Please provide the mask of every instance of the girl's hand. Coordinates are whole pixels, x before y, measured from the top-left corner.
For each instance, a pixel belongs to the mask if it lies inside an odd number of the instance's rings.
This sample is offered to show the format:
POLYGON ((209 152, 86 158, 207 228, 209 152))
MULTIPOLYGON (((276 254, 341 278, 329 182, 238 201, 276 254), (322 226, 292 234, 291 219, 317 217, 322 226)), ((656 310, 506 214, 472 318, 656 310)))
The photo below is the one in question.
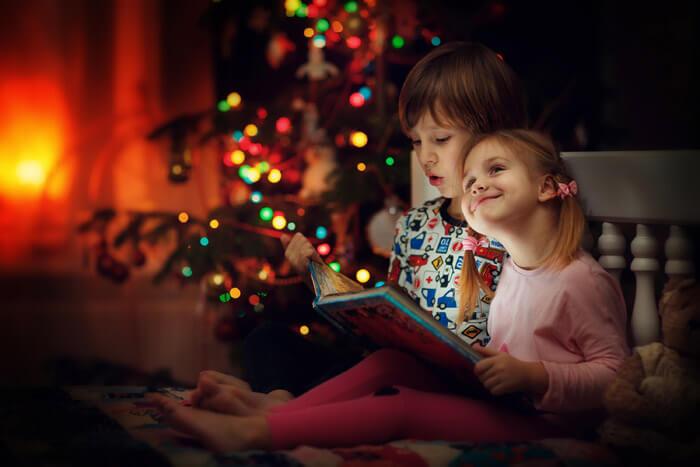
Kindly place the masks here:
POLYGON ((484 347, 474 346, 476 350, 485 357, 475 365, 474 372, 486 389, 493 395, 501 395, 521 391, 540 396, 546 392, 548 383, 548 375, 541 362, 526 362, 511 356, 507 353, 497 351, 484 347))
POLYGON ((305 273, 309 260, 317 261, 322 263, 323 261, 318 253, 308 239, 300 233, 296 233, 293 237, 286 235, 281 235, 281 241, 285 250, 285 256, 295 270, 300 274, 305 273))

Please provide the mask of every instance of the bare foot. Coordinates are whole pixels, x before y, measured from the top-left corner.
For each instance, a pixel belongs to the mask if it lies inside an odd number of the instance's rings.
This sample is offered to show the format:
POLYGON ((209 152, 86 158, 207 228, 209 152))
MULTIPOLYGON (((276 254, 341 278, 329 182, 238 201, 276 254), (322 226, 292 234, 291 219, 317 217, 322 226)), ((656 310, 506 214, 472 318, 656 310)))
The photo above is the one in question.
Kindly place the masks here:
POLYGON ((232 415, 245 416, 264 415, 272 408, 293 399, 293 395, 287 391, 281 390, 272 391, 268 394, 255 392, 238 386, 217 383, 206 375, 202 375, 199 380, 198 387, 193 391, 191 399, 193 406, 213 411, 232 415))
POLYGON ((202 410, 183 406, 175 400, 156 393, 147 395, 147 399, 155 405, 157 409, 163 416, 163 421, 178 431, 198 439, 209 449, 219 454, 255 449, 269 449, 271 444, 269 429, 266 419, 262 416, 250 417, 239 417, 202 410))

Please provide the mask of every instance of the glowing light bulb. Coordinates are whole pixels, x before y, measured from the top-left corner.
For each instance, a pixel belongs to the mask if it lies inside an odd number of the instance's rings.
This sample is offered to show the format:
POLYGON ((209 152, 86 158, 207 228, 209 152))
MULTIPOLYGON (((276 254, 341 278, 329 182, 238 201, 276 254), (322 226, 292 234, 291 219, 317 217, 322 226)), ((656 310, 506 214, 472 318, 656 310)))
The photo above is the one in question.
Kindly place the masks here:
POLYGON ((394 157, 390 156, 387 156, 385 160, 385 164, 388 166, 392 166, 395 164, 395 160, 394 157))
POLYGON ((340 272, 341 268, 340 263, 336 261, 329 263, 329 267, 336 272, 340 272))
POLYGON ((349 1, 344 4, 344 8, 346 12, 350 13, 354 13, 358 11, 358 3, 355 1, 349 1))
POLYGON ((315 33, 313 29, 313 28, 308 27, 304 29, 304 33, 303 33, 305 37, 309 38, 313 37, 315 33))
POLYGON ((209 242, 209 239, 205 236, 203 237, 201 237, 199 241, 200 245, 204 247, 208 246, 209 242))
POLYGON ((185 212, 180 212, 178 215, 178 221, 183 224, 188 222, 189 218, 189 215, 185 212))
POLYGON ((280 230, 284 229, 287 224, 287 222, 284 216, 274 216, 272 220, 272 225, 276 230, 280 230))
POLYGON ((310 332, 310 328, 306 325, 302 325, 301 327, 300 325, 299 331, 301 335, 308 335, 310 332))
POLYGON ((398 49, 402 48, 405 44, 405 40, 400 36, 399 35, 395 35, 391 40, 392 46, 397 49, 398 49))
POLYGON ((250 295, 248 299, 249 303, 254 306, 260 303, 260 297, 257 295, 250 295))
POLYGON ((362 41, 359 37, 355 36, 351 36, 346 39, 346 45, 351 49, 356 49, 360 47, 362 43, 362 41))
POLYGON ((324 48, 326 45, 326 37, 320 34, 315 36, 312 40, 314 46, 318 48, 324 48))
POLYGON ((355 276, 358 282, 363 283, 365 283, 369 281, 371 276, 368 270, 363 268, 357 271, 355 276))
POLYGON ((326 256, 327 255, 331 252, 331 248, 329 244, 327 243, 322 243, 324 244, 320 244, 317 248, 318 253, 322 256, 326 256))
POLYGON ((367 135, 361 131, 356 131, 350 134, 350 141, 353 146, 361 148, 367 145, 368 139, 367 135))
POLYGON ((328 234, 328 232, 327 228, 323 226, 319 226, 316 230, 315 234, 318 239, 322 240, 326 238, 328 234))
POLYGON ((235 108, 239 106, 241 104, 242 100, 242 99, 240 94, 236 92, 231 92, 227 97, 226 101, 230 106, 231 108, 235 108))
POLYGON ((223 284, 224 280, 224 278, 223 274, 217 273, 215 273, 212 277, 212 281, 216 286, 223 284))
POLYGON ((262 193, 258 191, 253 191, 250 198, 252 202, 256 204, 262 201, 263 197, 262 193))
POLYGON ((253 124, 249 124, 245 126, 243 131, 246 136, 252 137, 256 136, 258 133, 258 127, 253 124))
POLYGON ((257 168, 253 167, 252 167, 247 171, 246 175, 246 179, 248 180, 243 179, 246 181, 250 184, 254 183, 260 180, 261 176, 260 172, 257 168))
POLYGON ((285 117, 280 117, 276 122, 275 127, 276 125, 276 130, 280 133, 288 133, 291 129, 291 122, 289 118, 285 117))
POLYGON ((263 207, 259 212, 259 216, 262 220, 267 221, 271 220, 273 216, 274 213, 271 207, 263 207))
POLYGON ((268 176, 268 180, 272 183, 276 183, 280 182, 282 178, 282 174, 280 170, 276 169, 272 169, 269 174, 268 176))
POLYGON ((234 287, 229 290, 229 292, 230 296, 234 299, 238 299, 241 295, 241 290, 236 287, 234 287))
POLYGON ((211 219, 209 223, 210 228, 215 229, 217 229, 220 225, 219 221, 216 219, 211 219))
POLYGON ((193 275, 193 271, 192 270, 189 266, 186 266, 182 268, 181 272, 184 277, 190 277, 193 275))
POLYGON ((217 109, 221 112, 225 112, 229 111, 231 107, 230 106, 226 100, 222 100, 217 103, 217 109))
POLYGON ((353 93, 349 96, 349 102, 352 106, 357 108, 362 107, 365 103, 365 98, 361 93, 357 92, 353 93))
POLYGON ((327 19, 322 18, 317 21, 316 26, 317 31, 322 32, 324 32, 328 30, 330 26, 330 24, 327 19))
POLYGON ((361 162, 356 165, 358 171, 363 172, 365 171, 367 167, 365 163, 361 162))
POLYGON ((367 86, 362 86, 358 91, 365 99, 366 100, 370 99, 372 94, 371 89, 367 86))
POLYGON ((239 149, 235 149, 231 154, 231 160, 234 164, 238 165, 242 164, 245 160, 245 153, 239 149))
POLYGON ((434 46, 438 46, 441 44, 441 40, 440 37, 436 36, 435 36, 431 38, 431 44, 434 46))

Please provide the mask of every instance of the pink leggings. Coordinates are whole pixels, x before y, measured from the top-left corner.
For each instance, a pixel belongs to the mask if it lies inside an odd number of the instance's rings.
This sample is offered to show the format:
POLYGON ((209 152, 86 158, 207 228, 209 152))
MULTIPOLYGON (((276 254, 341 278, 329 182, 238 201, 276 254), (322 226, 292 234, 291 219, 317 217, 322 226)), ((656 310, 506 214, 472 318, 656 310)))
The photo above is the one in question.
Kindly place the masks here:
POLYGON ((489 442, 523 441, 561 435, 560 430, 538 416, 522 414, 489 402, 446 393, 448 386, 424 365, 409 355, 393 350, 384 349, 373 353, 354 367, 270 412, 267 417, 274 449, 289 449, 303 444, 321 447, 335 447, 381 443, 398 439, 407 439, 489 442))

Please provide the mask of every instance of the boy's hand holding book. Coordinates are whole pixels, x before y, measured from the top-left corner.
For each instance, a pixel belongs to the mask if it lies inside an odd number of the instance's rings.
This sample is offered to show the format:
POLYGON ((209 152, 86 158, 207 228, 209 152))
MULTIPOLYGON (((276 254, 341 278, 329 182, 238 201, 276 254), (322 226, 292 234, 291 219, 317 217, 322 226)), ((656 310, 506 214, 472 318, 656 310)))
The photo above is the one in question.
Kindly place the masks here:
POLYGON ((280 239, 285 250, 285 256, 291 265, 299 274, 306 275, 308 268, 308 264, 309 260, 323 263, 322 259, 309 240, 305 236, 300 233, 295 233, 294 236, 282 235, 280 239))

